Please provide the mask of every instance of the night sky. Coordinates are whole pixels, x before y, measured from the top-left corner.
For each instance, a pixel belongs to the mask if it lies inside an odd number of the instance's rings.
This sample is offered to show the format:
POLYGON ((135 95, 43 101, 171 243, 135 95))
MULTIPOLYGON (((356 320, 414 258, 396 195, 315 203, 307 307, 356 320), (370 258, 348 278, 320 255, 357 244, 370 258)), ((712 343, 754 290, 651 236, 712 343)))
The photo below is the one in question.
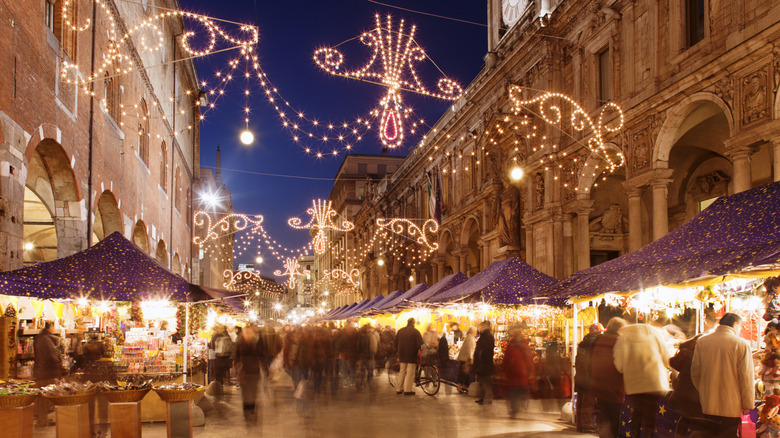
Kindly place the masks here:
MULTIPOLYGON (((487 46, 487 27, 387 7, 365 0, 312 1, 212 0, 180 0, 182 9, 221 19, 259 25, 260 42, 257 48, 260 62, 270 81, 293 107, 318 120, 339 123, 365 116, 387 91, 380 86, 330 75, 316 66, 312 57, 315 50, 323 46, 334 46, 374 28, 374 13, 392 14, 395 20, 405 19, 408 24, 417 24, 416 40, 447 76, 457 81, 465 89, 481 70, 487 46)), ((282 126, 278 115, 262 95, 260 87, 252 83, 250 127, 255 136, 255 143, 246 147, 239 142, 239 134, 244 128, 243 117, 245 80, 241 80, 228 87, 225 95, 207 115, 201 126, 201 167, 214 167, 217 145, 221 145, 222 175, 237 213, 263 214, 266 229, 278 242, 290 248, 299 248, 311 241, 306 231, 292 229, 287 224, 288 217, 297 216, 307 222, 306 210, 316 198, 327 198, 333 186, 333 178, 344 156, 318 159, 305 153, 282 126), (285 175, 281 176, 259 175, 255 173, 285 175)), ((388 4, 418 11, 486 24, 487 6, 485 1, 472 0, 442 1, 387 0, 388 4)), ((450 102, 404 92, 403 101, 432 126, 450 106, 450 102)), ((216 71, 224 68, 237 51, 197 58, 196 66, 200 80, 212 83, 216 71)), ((353 68, 364 66, 371 50, 356 39, 339 47, 346 57, 345 66, 353 68)), ((379 154, 382 146, 375 129, 354 146, 354 153, 379 154)), ((422 81, 432 90, 441 75, 429 61, 419 66, 422 81)), ((282 267, 264 247, 258 251, 266 260, 260 270, 265 276, 282 267)), ((405 141, 404 146, 390 153, 406 155, 410 146, 419 142, 419 135, 405 141)), ((253 263, 257 253, 237 257, 236 263, 253 263)), ((234 24, 220 23, 228 30, 237 30, 234 24)))

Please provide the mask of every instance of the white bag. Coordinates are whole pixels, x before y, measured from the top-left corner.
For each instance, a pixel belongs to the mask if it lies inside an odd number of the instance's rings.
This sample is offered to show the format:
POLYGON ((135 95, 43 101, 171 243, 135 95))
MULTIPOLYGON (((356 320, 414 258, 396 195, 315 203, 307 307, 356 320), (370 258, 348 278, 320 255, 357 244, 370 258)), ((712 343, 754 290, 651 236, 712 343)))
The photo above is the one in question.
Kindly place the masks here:
POLYGON ((295 399, 303 399, 305 394, 305 380, 301 380, 296 387, 293 395, 295 399))

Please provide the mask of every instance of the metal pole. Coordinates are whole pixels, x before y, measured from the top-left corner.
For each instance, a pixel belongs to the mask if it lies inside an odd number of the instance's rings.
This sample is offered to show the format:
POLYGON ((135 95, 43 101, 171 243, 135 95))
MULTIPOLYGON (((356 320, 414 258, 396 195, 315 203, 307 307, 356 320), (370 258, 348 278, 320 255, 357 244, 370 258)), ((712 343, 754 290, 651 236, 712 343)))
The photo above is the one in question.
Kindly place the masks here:
POLYGON ((573 325, 572 344, 571 349, 572 353, 571 357, 571 361, 572 373, 571 371, 572 379, 571 403, 572 407, 572 422, 575 423, 574 408, 575 400, 574 383, 574 378, 576 374, 575 361, 577 353, 577 347, 579 340, 579 336, 578 330, 579 326, 578 317, 578 311, 577 304, 573 302, 572 306, 573 312, 573 325))
POLYGON ((185 303, 185 336, 183 342, 183 382, 187 382, 188 362, 188 353, 189 335, 190 337, 189 328, 189 323, 190 303, 185 303))

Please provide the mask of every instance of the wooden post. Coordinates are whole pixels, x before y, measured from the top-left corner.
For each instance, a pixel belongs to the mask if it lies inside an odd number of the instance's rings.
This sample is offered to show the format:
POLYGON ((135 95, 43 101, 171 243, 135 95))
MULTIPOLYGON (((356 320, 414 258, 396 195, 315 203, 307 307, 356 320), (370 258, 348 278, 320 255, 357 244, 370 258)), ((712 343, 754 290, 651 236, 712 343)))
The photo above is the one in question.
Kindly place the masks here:
POLYGON ((168 438, 193 438, 193 423, 192 419, 193 413, 193 400, 177 402, 166 402, 166 408, 167 415, 166 422, 168 438))
POLYGON ((56 419, 56 434, 57 438, 91 438, 91 420, 89 414, 89 402, 76 405, 55 405, 56 419))
POLYGON ((109 415, 111 427, 111 438, 141 438, 142 434, 141 409, 141 402, 125 402, 123 403, 109 403, 109 415))
POLYGON ((0 425, 2 425, 2 436, 9 438, 33 438, 33 426, 34 404, 23 407, 8 407, 0 408, 0 425))

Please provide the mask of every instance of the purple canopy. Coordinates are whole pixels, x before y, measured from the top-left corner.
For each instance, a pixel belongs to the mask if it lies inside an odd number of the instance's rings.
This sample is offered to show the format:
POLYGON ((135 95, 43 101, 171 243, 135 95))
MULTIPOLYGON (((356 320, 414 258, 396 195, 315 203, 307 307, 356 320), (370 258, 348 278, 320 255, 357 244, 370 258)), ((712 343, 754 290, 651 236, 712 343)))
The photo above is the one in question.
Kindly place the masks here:
POLYGON ((340 315, 340 318, 343 319, 359 316, 361 313, 368 309, 373 305, 384 299, 384 296, 380 295, 370 300, 366 300, 358 306, 354 308, 350 311, 340 315))
POLYGON ((377 309, 382 309, 385 304, 390 302, 394 300, 404 292, 400 290, 397 290, 392 292, 385 297, 381 300, 375 303, 369 308, 365 309, 367 311, 371 311, 375 314, 377 309))
POLYGON ((435 301, 437 295, 463 283, 469 279, 462 273, 458 272, 444 277, 439 281, 421 293, 414 297, 413 301, 422 303, 435 301))
POLYGON ((556 283, 555 279, 533 268, 518 257, 513 257, 495 262, 463 283, 439 294, 433 299, 437 302, 449 302, 458 300, 474 294, 481 293, 482 301, 500 304, 519 304, 540 291, 556 283))
POLYGON ((176 301, 189 301, 211 298, 204 289, 191 289, 191 285, 183 278, 169 271, 137 246, 122 236, 119 232, 115 232, 90 248, 67 257, 49 262, 40 263, 17 270, 0 273, 0 294, 35 297, 44 299, 51 298, 77 298, 81 296, 96 299, 120 301, 133 301, 148 298, 166 298, 176 301))
POLYGON ((718 199, 698 215, 661 238, 639 249, 607 262, 578 272, 567 278, 545 292, 552 295, 566 297, 591 295, 600 293, 633 291, 665 284, 678 284, 697 278, 724 275, 741 271, 753 266, 777 263, 780 257, 780 183, 773 183, 718 199))
POLYGON ((402 304, 407 301, 426 290, 429 286, 425 283, 419 283, 408 290, 404 293, 397 296, 392 300, 384 302, 381 307, 377 306, 375 310, 387 311, 402 304))
POLYGON ((330 320, 335 320, 342 319, 339 315, 345 314, 349 312, 363 302, 359 303, 356 302, 340 309, 338 309, 329 315, 327 319, 330 320))
POLYGON ((348 306, 344 305, 337 308, 333 309, 332 309, 326 313, 315 319, 315 321, 325 321, 330 320, 330 316, 335 314, 343 310, 348 306))

